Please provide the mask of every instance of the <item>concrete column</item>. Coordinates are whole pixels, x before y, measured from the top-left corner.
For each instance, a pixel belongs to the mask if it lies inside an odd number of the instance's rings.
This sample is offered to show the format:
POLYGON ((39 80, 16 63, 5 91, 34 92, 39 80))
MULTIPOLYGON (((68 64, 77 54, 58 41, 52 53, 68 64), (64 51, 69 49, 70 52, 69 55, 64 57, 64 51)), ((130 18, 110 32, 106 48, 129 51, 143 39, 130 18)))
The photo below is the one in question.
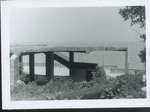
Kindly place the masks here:
POLYGON ((34 71, 35 67, 34 58, 34 54, 29 54, 29 69, 30 81, 34 81, 35 75, 35 69, 34 71))
POLYGON ((10 84, 11 90, 12 92, 16 84, 17 80, 19 80, 19 74, 20 76, 19 71, 19 56, 17 54, 13 54, 10 58, 10 84))
POLYGON ((125 73, 128 74, 128 50, 126 50, 125 53, 125 73))
POLYGON ((54 76, 54 53, 52 52, 47 52, 45 53, 46 57, 46 63, 45 61, 46 67, 46 76, 49 78, 47 79, 52 79, 54 76))
POLYGON ((74 52, 70 51, 69 53, 69 57, 70 67, 69 73, 71 77, 73 73, 72 72, 72 68, 73 70, 72 65, 74 62, 74 52))
POLYGON ((22 59, 22 55, 20 55, 19 58, 19 73, 21 76, 23 67, 22 59))
POLYGON ((70 51, 69 54, 69 59, 71 65, 74 61, 74 52, 70 51))

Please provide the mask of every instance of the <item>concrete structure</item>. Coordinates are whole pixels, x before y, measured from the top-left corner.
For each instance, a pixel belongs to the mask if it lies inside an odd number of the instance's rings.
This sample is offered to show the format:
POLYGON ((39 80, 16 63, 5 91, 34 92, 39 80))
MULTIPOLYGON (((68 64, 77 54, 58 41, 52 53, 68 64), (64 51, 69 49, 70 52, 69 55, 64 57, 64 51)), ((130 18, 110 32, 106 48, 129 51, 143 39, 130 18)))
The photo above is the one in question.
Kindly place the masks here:
MULTIPOLYGON (((54 75, 54 60, 55 60, 69 68, 70 72, 70 78, 71 76, 73 80, 88 80, 88 76, 90 79, 91 72, 95 70, 97 65, 98 64, 92 63, 86 63, 74 62, 74 53, 82 53, 91 52, 97 50, 114 51, 121 51, 125 52, 125 71, 127 75, 128 73, 128 53, 127 48, 123 48, 105 47, 55 47, 51 48, 47 47, 36 47, 31 48, 31 46, 27 47, 23 49, 22 48, 20 45, 19 47, 11 49, 11 53, 14 54, 19 52, 20 56, 19 55, 20 59, 19 63, 22 63, 22 61, 21 57, 25 55, 29 55, 29 71, 30 81, 34 81, 35 79, 35 72, 34 68, 35 64, 34 59, 34 54, 40 53, 44 53, 46 57, 45 61, 46 69, 45 67, 46 72, 46 76, 48 80, 53 79, 54 75), (58 56, 58 52, 68 52, 69 54, 69 60, 65 59, 63 56, 59 55, 58 56)), ((20 72, 21 74, 21 71, 20 72)))
POLYGON ((73 80, 77 81, 81 81, 86 80, 88 81, 92 79, 92 72, 96 70, 97 64, 91 63, 74 63, 71 68, 70 71, 70 76, 71 76, 73 80))
POLYGON ((17 79, 18 81, 20 77, 21 67, 20 63, 21 65, 19 57, 20 58, 18 55, 14 54, 13 54, 10 59, 10 74, 11 72, 10 76, 10 80, 11 92, 13 90, 15 85, 17 83, 17 79))

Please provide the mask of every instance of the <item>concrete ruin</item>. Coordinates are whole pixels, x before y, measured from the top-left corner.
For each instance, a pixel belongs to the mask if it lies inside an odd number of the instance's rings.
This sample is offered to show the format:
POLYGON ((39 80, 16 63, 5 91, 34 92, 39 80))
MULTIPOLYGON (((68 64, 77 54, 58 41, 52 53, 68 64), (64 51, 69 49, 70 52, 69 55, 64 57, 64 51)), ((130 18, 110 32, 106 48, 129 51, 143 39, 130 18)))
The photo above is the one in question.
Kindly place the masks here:
POLYGON ((56 47, 52 48, 46 47, 38 47, 33 48, 29 47, 22 49, 21 50, 21 46, 19 46, 19 47, 11 49, 11 53, 13 54, 11 57, 11 58, 16 57, 15 58, 11 60, 14 60, 10 63, 12 64, 11 79, 11 83, 14 84, 15 80, 17 80, 19 76, 20 73, 21 75, 21 71, 20 66, 22 62, 22 56, 27 55, 29 56, 29 75, 30 81, 35 81, 35 68, 34 55, 38 53, 44 53, 46 57, 45 60, 45 66, 46 74, 47 82, 52 79, 54 78, 54 60, 55 60, 69 68, 70 72, 70 76, 73 80, 78 81, 88 80, 88 76, 90 79, 91 72, 93 72, 96 68, 97 64, 95 63, 88 63, 74 62, 74 53, 89 53, 96 50, 102 51, 116 51, 125 52, 125 73, 128 74, 128 52, 127 48, 123 48, 105 47, 56 47), (58 54, 61 52, 65 52, 69 53, 69 57, 70 58, 66 59, 62 56, 58 54), (18 54, 19 52, 19 55, 15 57, 15 56, 15 54, 18 54))

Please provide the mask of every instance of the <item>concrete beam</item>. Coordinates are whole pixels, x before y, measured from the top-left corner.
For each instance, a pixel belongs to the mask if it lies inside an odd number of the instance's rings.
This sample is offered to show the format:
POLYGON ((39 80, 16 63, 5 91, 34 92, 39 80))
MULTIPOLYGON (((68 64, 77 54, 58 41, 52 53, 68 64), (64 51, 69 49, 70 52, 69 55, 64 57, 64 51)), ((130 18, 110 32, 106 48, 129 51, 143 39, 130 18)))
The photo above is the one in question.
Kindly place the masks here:
POLYGON ((36 53, 51 52, 71 52, 69 51, 73 52, 71 51, 76 52, 83 52, 83 53, 95 51, 126 51, 127 48, 122 47, 118 47, 117 49, 117 47, 113 47, 97 46, 93 45, 89 47, 79 47, 75 46, 69 47, 62 47, 64 46, 60 47, 54 46, 55 47, 50 47, 46 46, 44 47, 39 45, 38 47, 36 46, 32 46, 31 48, 31 45, 23 46, 25 45, 20 45, 18 46, 13 46, 9 48, 11 48, 10 51, 14 53, 19 52, 24 54, 25 55, 31 53, 36 53), (22 49, 23 48, 25 49, 22 49))
POLYGON ((70 64, 69 61, 60 56, 56 54, 54 54, 54 58, 55 60, 69 68, 70 68, 70 64))

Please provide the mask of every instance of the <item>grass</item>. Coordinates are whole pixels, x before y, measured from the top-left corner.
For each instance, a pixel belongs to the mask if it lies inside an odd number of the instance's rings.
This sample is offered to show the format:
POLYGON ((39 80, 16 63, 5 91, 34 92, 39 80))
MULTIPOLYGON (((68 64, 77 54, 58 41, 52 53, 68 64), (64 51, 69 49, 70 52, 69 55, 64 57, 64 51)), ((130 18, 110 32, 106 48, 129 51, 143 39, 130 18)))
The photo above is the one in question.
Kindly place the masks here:
POLYGON ((140 74, 136 75, 128 75, 118 76, 117 78, 113 79, 106 80, 106 79, 104 76, 100 77, 99 76, 88 82, 84 81, 80 82, 74 82, 70 79, 66 78, 57 78, 48 82, 47 84, 43 85, 37 85, 36 82, 30 82, 27 84, 22 84, 16 85, 16 86, 12 92, 11 91, 12 100, 64 100, 69 99, 67 100, 76 99, 106 99, 125 98, 144 98, 146 97, 146 93, 141 90, 142 86, 143 88, 142 75, 140 74))

